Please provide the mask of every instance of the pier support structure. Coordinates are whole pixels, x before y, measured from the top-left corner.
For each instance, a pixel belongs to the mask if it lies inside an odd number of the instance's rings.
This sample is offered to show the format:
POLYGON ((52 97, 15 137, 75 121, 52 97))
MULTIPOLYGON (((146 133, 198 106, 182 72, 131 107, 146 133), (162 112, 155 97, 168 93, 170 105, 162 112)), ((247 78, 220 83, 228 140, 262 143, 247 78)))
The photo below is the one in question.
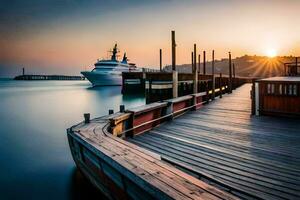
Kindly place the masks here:
POLYGON ((231 93, 232 93, 232 63, 231 56, 231 52, 229 52, 229 77, 228 92, 231 93))
POLYGON ((194 81, 193 88, 193 92, 194 94, 198 93, 198 76, 196 62, 197 58, 196 60, 196 44, 194 44, 193 60, 193 66, 192 66, 194 78, 193 83, 194 81))
POLYGON ((219 94, 220 98, 222 98, 223 90, 222 91, 223 86, 222 85, 222 73, 220 73, 219 81, 220 95, 219 94))
POLYGON ((172 68, 173 74, 172 74, 173 90, 173 98, 179 97, 178 96, 178 74, 176 70, 176 48, 175 35, 175 31, 173 31, 171 32, 172 42, 172 68))
POLYGON ((162 70, 162 50, 161 48, 159 52, 160 62, 160 73, 162 70))
POLYGON ((198 58, 198 72, 200 75, 200 69, 201 57, 199 53, 198 58))
POLYGON ((216 99, 215 98, 215 77, 214 72, 215 74, 214 69, 214 65, 215 59, 214 61, 215 57, 214 58, 215 54, 214 56, 215 52, 213 49, 212 54, 212 100, 216 99))
POLYGON ((206 51, 203 51, 203 73, 205 76, 206 72, 206 51))

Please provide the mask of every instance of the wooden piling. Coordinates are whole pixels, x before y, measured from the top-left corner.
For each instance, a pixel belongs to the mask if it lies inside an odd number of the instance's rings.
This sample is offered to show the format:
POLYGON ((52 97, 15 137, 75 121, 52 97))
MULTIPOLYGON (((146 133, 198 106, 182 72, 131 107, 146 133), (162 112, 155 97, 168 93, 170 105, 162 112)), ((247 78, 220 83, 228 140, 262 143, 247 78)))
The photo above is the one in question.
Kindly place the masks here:
POLYGON ((231 56, 231 52, 229 52, 229 80, 228 89, 228 93, 232 93, 232 65, 231 56))
POLYGON ((85 124, 90 123, 90 113, 84 113, 84 122, 85 124))
POLYGON ((193 92, 194 94, 198 93, 198 76, 196 62, 196 54, 197 56, 196 51, 196 44, 194 44, 194 51, 193 55, 194 53, 193 62, 193 73, 194 77, 193 92))
POLYGON ((120 112, 125 112, 125 105, 120 105, 120 112))
POLYGON ((192 74, 194 71, 194 54, 195 53, 191 52, 191 62, 192 74))
POLYGON ((113 114, 114 112, 114 110, 113 109, 109 109, 109 115, 113 114))
POLYGON ((178 96, 178 74, 176 70, 176 48, 175 35, 175 31, 173 31, 171 32, 172 42, 172 71, 173 71, 172 75, 172 79, 173 87, 172 86, 173 92, 173 98, 177 98, 178 96))
POLYGON ((203 51, 203 73, 205 76, 206 72, 206 51, 203 51))
POLYGON ((22 74, 24 77, 25 73, 25 68, 23 66, 22 70, 22 74))
POLYGON ((222 84, 222 73, 220 73, 219 84, 220 91, 220 95, 219 95, 221 99, 222 97, 222 92, 223 94, 222 87, 223 87, 222 84))
POLYGON ((162 50, 161 48, 159 52, 160 62, 160 73, 162 70, 162 50))
POLYGON ((175 71, 176 69, 176 48, 175 35, 175 31, 173 31, 171 32, 172 42, 172 70, 175 71))
POLYGON ((200 69, 201 57, 199 53, 198 58, 198 72, 200 75, 200 69))
POLYGON ((175 70, 174 69, 172 74, 173 86, 173 98, 177 98, 178 96, 178 72, 175 70))
POLYGON ((216 99, 215 98, 215 79, 214 72, 215 74, 214 69, 214 65, 215 59, 214 61, 215 57, 214 58, 215 54, 214 56, 215 53, 213 49, 212 54, 212 100, 216 99))

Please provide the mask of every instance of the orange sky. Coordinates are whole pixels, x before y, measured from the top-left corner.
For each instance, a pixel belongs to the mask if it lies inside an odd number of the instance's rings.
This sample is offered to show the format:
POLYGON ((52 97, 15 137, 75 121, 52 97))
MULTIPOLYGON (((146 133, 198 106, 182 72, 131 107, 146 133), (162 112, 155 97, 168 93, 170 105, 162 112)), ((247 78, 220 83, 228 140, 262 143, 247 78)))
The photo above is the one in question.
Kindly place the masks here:
MULTIPOLYGON (((141 66, 158 66, 159 47, 163 49, 163 64, 170 64, 170 30, 176 30, 177 52, 178 64, 190 63, 190 53, 193 47, 193 43, 197 43, 199 51, 215 49, 217 58, 225 57, 230 50, 234 57, 249 54, 265 55, 270 49, 274 49, 280 55, 300 55, 300 17, 299 13, 300 7, 300 1, 294 0, 285 1, 271 0, 263 2, 259 1, 238 1, 232 0, 224 1, 218 0, 210 1, 206 0, 196 1, 176 1, 170 1, 136 6, 133 4, 124 8, 108 9, 98 14, 94 11, 81 13, 79 9, 75 14, 51 18, 41 23, 22 22, 22 28, 0 32, 0 75, 4 75, 9 68, 16 70, 19 66, 25 66, 33 71, 37 69, 46 73, 52 69, 61 70, 59 73, 77 74, 87 66, 91 66, 97 58, 106 57, 108 51, 117 41, 122 54, 125 50, 130 60, 141 66)), ((210 58, 210 51, 207 57, 210 58)))

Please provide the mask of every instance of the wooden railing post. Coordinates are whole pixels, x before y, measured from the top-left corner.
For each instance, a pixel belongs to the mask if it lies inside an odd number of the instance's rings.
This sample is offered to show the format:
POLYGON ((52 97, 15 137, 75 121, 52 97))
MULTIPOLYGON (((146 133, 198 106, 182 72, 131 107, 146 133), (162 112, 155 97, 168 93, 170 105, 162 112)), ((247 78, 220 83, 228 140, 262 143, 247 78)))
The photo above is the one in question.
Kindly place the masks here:
POLYGON ((172 74, 173 86, 173 98, 177 98, 178 96, 178 72, 174 70, 172 74))
POLYGON ((232 65, 231 56, 231 52, 229 52, 229 80, 228 89, 228 93, 232 93, 232 65))
POLYGON ((161 48, 159 53, 160 57, 160 73, 162 70, 162 50, 161 48))
POLYGON ((223 88, 222 83, 222 73, 220 73, 219 87, 220 89, 220 98, 222 98, 222 92, 223 94, 222 86, 223 88))
POLYGON ((85 125, 86 123, 90 123, 90 113, 84 113, 84 121, 85 125))
POLYGON ((215 98, 215 83, 214 68, 214 61, 215 63, 214 56, 215 56, 214 53, 215 53, 213 49, 212 54, 212 100, 216 99, 215 98))
POLYGON ((200 75, 200 69, 201 57, 199 53, 198 58, 198 72, 200 75))
POLYGON ((196 44, 194 44, 194 51, 193 56, 194 54, 193 61, 193 74, 194 78, 193 83, 194 81, 193 88, 193 92, 194 94, 198 93, 198 76, 196 62, 196 54, 197 56, 196 51, 196 44))
POLYGON ((203 73, 205 76, 206 72, 206 51, 203 51, 203 73))

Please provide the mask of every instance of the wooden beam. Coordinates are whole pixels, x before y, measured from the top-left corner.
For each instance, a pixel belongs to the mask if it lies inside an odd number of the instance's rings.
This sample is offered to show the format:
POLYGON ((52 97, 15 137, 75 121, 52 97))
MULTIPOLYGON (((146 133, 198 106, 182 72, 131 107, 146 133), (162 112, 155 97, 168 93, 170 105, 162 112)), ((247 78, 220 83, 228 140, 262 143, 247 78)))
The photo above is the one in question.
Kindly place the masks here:
POLYGON ((159 52, 160 62, 160 71, 162 71, 162 50, 161 48, 159 52))

